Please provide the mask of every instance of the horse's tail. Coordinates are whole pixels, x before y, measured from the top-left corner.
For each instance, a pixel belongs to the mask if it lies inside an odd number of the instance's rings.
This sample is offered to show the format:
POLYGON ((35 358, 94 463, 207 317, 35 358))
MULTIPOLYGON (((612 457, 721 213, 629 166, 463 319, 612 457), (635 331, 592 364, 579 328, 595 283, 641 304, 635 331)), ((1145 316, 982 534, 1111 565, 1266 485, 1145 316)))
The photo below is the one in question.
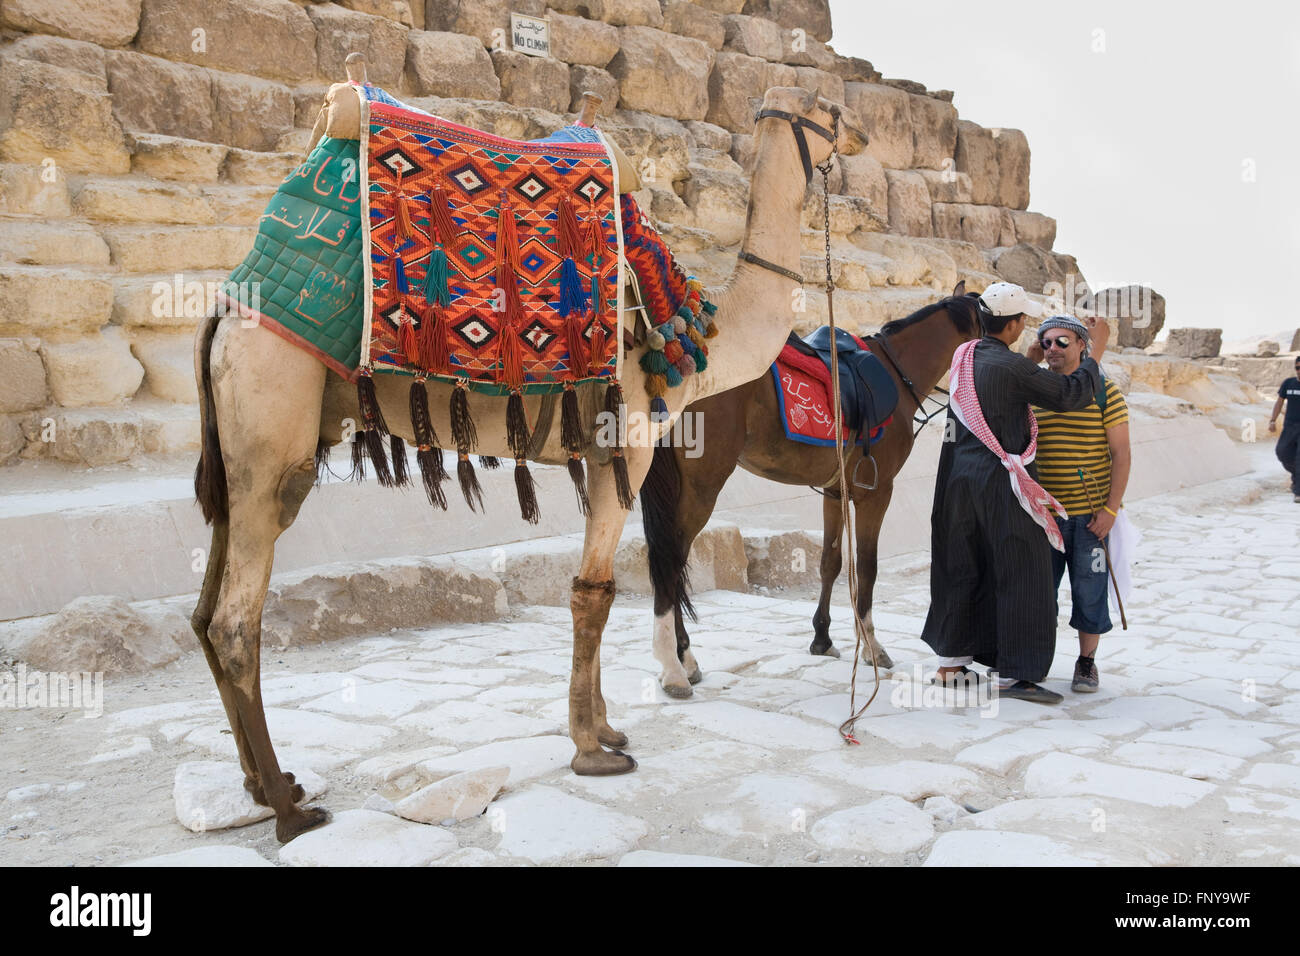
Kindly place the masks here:
POLYGON ((654 591, 654 610, 657 617, 672 609, 678 609, 693 621, 697 620, 696 612, 690 599, 686 552, 678 530, 678 510, 681 486, 681 476, 674 449, 665 445, 656 445, 651 466, 641 487, 640 497, 648 554, 649 572, 654 591))
POLYGON ((202 319, 196 334, 195 353, 195 368, 198 391, 202 435, 200 456, 195 473, 195 493, 206 523, 227 522, 229 514, 227 477, 221 449, 212 385, 210 356, 213 341, 220 319, 220 309, 202 319))

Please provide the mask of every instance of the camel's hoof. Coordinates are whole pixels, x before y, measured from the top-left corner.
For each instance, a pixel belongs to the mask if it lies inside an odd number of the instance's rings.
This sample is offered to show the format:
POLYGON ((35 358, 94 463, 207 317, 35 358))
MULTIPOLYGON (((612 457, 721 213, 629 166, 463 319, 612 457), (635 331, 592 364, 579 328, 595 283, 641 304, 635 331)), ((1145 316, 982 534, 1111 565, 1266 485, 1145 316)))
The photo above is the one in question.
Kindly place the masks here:
MULTIPOLYGON (((265 806, 270 806, 260 783, 250 777, 246 776, 244 782, 244 788, 258 805, 265 806)), ((296 778, 292 772, 283 772, 283 778, 290 787, 290 795, 293 803, 299 803, 305 798, 305 792, 303 786, 296 783, 296 778)))
POLYGON ((607 726, 597 731, 597 737, 600 743, 604 745, 619 749, 627 746, 629 742, 627 735, 607 726))
POLYGON ((827 644, 822 646, 814 642, 809 649, 811 654, 817 656, 825 656, 838 659, 841 655, 839 649, 832 644, 827 644))
POLYGON ((289 814, 277 819, 276 828, 277 839, 282 843, 287 843, 303 833, 329 822, 331 818, 329 811, 324 808, 316 807, 301 809, 295 807, 289 814))
POLYGON ((703 677, 702 672, 697 663, 694 668, 687 676, 689 684, 694 685, 700 683, 703 677))
POLYGON ((604 776, 624 774, 635 770, 637 766, 635 759, 620 751, 611 751, 599 750, 592 752, 578 752, 571 763, 571 768, 577 775, 592 776, 604 776))
POLYGON ((693 696, 693 689, 689 681, 684 684, 664 681, 660 683, 664 691, 671 697, 677 699, 688 699, 693 696))

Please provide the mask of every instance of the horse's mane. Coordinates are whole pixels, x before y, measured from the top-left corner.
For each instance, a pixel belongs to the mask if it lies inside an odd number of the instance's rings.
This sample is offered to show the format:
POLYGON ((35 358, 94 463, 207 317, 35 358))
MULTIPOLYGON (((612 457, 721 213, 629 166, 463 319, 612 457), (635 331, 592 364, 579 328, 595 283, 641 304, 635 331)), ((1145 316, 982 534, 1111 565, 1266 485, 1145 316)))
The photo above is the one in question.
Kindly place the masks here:
POLYGON ((976 304, 977 294, 967 293, 961 296, 951 296, 926 306, 903 318, 890 321, 881 328, 881 335, 893 335, 928 318, 938 311, 946 309, 951 319, 958 330, 967 335, 974 334, 977 328, 976 304))

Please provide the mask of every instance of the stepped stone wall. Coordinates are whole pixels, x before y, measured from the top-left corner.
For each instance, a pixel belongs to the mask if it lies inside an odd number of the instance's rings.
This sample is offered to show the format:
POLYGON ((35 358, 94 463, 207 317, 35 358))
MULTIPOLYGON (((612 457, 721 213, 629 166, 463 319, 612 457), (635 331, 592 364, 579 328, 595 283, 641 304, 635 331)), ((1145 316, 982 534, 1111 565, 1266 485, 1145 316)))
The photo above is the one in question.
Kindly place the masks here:
MULTIPOLYGON (((0 463, 44 457, 91 465, 196 449, 198 434, 191 352, 193 327, 210 303, 212 285, 244 258, 266 203, 280 179, 301 160, 325 87, 344 78, 344 56, 356 49, 367 54, 370 79, 411 104, 508 137, 534 138, 562 125, 587 88, 605 97, 600 123, 641 166, 643 187, 636 199, 656 218, 686 265, 709 284, 726 278, 743 235, 756 101, 772 85, 800 85, 846 105, 872 137, 867 153, 841 159, 830 195, 838 322, 865 331, 941 297, 963 278, 973 292, 1006 275, 1037 292, 1078 266, 1054 250, 1055 220, 1029 209, 1030 145, 1017 129, 987 129, 960 118, 951 93, 880 75, 868 61, 835 54, 826 0, 343 0, 342 4, 271 0, 0 0, 0 463), (512 11, 550 17, 554 56, 536 59, 501 48, 512 11)), ((821 276, 822 198, 810 193, 803 220, 806 275, 821 276)), ((800 330, 825 322, 825 294, 811 277, 800 330)))

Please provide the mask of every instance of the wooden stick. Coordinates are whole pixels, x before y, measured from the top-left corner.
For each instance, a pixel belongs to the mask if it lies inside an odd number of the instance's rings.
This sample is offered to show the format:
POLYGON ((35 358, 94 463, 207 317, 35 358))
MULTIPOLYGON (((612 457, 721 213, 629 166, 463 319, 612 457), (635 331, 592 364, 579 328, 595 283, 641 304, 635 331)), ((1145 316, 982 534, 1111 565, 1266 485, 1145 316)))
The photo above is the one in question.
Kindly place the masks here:
MULTIPOLYGON (((1108 548, 1106 538, 1100 538, 1105 556, 1111 584, 1114 588, 1116 598, 1121 617, 1122 628, 1127 631, 1127 624, 1126 617, 1108 548)), ((1088 499, 1090 510, 1095 515, 1097 510, 1093 501, 1090 490, 1084 478, 1083 468, 1078 468, 1077 473, 1088 499)))
POLYGON ((352 52, 345 58, 345 70, 349 81, 364 84, 368 84, 365 54, 358 52, 352 52))
POLYGON ((592 91, 585 91, 582 95, 582 104, 578 124, 589 127, 594 125, 596 114, 603 102, 603 98, 592 91))

